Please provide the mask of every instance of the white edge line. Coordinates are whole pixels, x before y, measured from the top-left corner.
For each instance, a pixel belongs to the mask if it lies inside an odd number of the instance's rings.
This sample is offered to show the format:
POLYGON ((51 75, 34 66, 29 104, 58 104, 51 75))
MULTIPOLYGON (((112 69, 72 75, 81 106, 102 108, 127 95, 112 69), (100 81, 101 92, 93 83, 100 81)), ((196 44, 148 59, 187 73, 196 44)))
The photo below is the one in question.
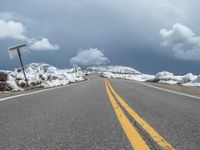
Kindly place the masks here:
MULTIPOLYGON (((152 85, 149 85, 150 84, 142 83, 142 82, 134 81, 135 83, 141 84, 141 85, 144 85, 149 87, 151 87, 155 89, 162 90, 162 91, 170 92, 170 93, 173 93, 178 95, 186 96, 192 98, 200 99, 200 97, 197 96, 193 96, 194 95, 184 94, 184 93, 176 92, 174 91, 158 87, 152 85)), ((133 81, 133 80, 132 80, 133 81)))
POLYGON ((12 96, 1 98, 0 97, 0 101, 3 101, 11 99, 25 96, 34 94, 41 93, 47 91, 49 91, 62 88, 72 86, 83 83, 85 83, 89 82, 89 81, 88 77, 86 81, 76 82, 78 83, 69 84, 62 86, 54 87, 46 89, 36 91, 22 94, 12 96))

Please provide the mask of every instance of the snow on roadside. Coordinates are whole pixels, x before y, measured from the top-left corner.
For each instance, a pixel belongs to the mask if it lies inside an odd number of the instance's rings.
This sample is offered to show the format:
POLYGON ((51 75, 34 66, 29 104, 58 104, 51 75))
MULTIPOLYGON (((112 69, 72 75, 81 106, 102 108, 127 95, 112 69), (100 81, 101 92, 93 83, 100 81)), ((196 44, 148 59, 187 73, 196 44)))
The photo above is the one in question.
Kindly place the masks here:
MULTIPOLYGON (((59 69, 55 67, 48 64, 42 63, 32 63, 30 64, 25 66, 25 70, 28 81, 28 84, 32 87, 45 87, 43 88, 65 85, 70 84, 68 83, 79 82, 85 80, 85 75, 81 68, 77 68, 77 70, 76 72, 74 68, 70 69, 59 69)), ((26 86, 26 83, 23 74, 22 69, 16 69, 13 71, 0 71, 7 75, 7 79, 5 82, 1 82, 0 85, 10 87, 6 89, 10 89, 13 91, 23 91, 26 86)))
POLYGON ((176 84, 186 86, 190 86, 188 85, 193 86, 191 85, 196 86, 197 84, 196 85, 197 80, 196 82, 197 75, 193 75, 192 73, 189 73, 185 75, 181 76, 182 75, 176 76, 178 75, 173 75, 173 74, 169 72, 163 71, 164 72, 159 72, 159 73, 155 75, 154 81, 158 81, 159 83, 172 84, 176 84), (188 84, 189 83, 191 84, 188 84))
POLYGON ((143 81, 143 82, 148 80, 152 80, 154 79, 154 75, 140 74, 135 75, 131 74, 117 74, 109 72, 103 72, 102 75, 104 77, 110 78, 114 78, 125 79, 130 80, 143 81))
POLYGON ((101 73, 101 76, 108 78, 115 78, 131 80, 139 81, 143 82, 147 82, 147 81, 151 82, 155 82, 167 84, 173 84, 187 86, 200 86, 200 76, 194 75, 191 73, 189 73, 185 75, 175 75, 172 73, 165 71, 160 72, 155 75, 153 75, 143 74, 136 70, 132 68, 128 67, 117 66, 113 66, 111 67, 91 67, 87 70, 91 71, 87 74, 94 73, 101 73), (125 70, 127 71, 124 71, 125 70))
POLYGON ((183 76, 176 76, 172 73, 165 71, 161 72, 160 72, 155 75, 154 81, 158 81, 159 83, 172 84, 178 84, 182 82, 182 80, 183 76))
MULTIPOLYGON (((169 84, 174 84, 186 86, 200 86, 200 76, 194 75, 191 73, 181 76, 177 76, 172 73, 165 71, 160 72, 155 75, 142 74, 142 73, 134 69, 129 67, 119 66, 108 66, 88 67, 85 72, 80 68, 75 67, 70 69, 59 69, 55 67, 48 64, 42 63, 32 63, 25 66, 25 70, 27 77, 29 85, 33 87, 45 87, 43 88, 65 85, 76 82, 79 82, 85 80, 85 74, 90 74, 94 73, 101 74, 101 76, 108 78, 117 78, 121 79, 134 80, 144 82, 155 82, 169 84)), ((26 87, 26 83, 21 69, 16 69, 13 71, 6 71, 0 70, 0 91, 3 89, 7 90, 18 91, 23 91, 26 87), (4 82, 1 75, 2 71, 6 79, 4 82)))
POLYGON ((12 90, 13 91, 23 91, 23 88, 21 88, 18 86, 15 78, 8 74, 8 76, 7 83, 12 90))
POLYGON ((199 86, 200 88, 200 75, 198 76, 197 76, 193 78, 194 77, 191 78, 192 80, 183 84, 185 86, 199 86))
POLYGON ((140 72, 130 67, 120 66, 91 66, 93 67, 88 67, 86 70, 89 72, 99 73, 106 72, 110 72, 114 74, 132 74, 136 75, 137 73, 137 75, 141 74, 140 72))

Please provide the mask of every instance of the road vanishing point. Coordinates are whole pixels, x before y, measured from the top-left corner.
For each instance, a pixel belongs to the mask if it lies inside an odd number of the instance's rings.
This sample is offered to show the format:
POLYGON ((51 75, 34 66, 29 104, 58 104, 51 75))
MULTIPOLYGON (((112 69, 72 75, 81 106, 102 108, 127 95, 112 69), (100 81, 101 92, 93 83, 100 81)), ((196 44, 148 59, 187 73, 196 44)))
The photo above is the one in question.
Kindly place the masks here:
POLYGON ((23 94, 5 98, 4 94, 0 94, 0 150, 133 150, 163 150, 172 150, 176 149, 183 150, 200 150, 200 98, 196 97, 192 97, 148 86, 134 81, 115 79, 107 79, 92 75, 88 81, 68 86, 32 92, 32 93, 23 94))

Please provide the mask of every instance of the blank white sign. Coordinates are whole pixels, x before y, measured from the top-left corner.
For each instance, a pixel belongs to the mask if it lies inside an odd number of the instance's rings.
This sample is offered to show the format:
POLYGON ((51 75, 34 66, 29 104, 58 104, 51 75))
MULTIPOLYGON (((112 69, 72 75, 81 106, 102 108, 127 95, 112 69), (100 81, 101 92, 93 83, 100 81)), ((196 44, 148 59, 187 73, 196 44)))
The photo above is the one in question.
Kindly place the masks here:
MULTIPOLYGON (((18 57, 18 54, 17 49, 13 49, 11 50, 9 49, 8 51, 10 59, 15 59, 13 58, 18 57)), ((26 45, 25 47, 23 47, 19 48, 20 55, 22 56, 30 53, 30 51, 26 45)))

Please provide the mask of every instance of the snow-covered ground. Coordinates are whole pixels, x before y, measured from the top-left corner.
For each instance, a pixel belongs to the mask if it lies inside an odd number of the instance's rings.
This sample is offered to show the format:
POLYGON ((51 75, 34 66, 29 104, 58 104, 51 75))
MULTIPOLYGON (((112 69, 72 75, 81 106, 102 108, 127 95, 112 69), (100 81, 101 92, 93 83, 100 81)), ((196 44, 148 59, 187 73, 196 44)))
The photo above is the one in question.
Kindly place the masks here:
MULTIPOLYGON (((32 87, 42 87, 46 88, 47 87, 53 87, 62 85, 66 85, 70 83, 77 82, 79 82, 85 80, 85 75, 81 68, 63 69, 59 69, 55 67, 48 64, 42 63, 32 63, 30 64, 25 66, 25 70, 28 81, 28 84, 32 87)), ((22 69, 16 69, 13 71, 0 71, 7 75, 7 79, 4 83, 4 85, 8 86, 12 91, 23 91, 26 84, 23 74, 22 69)))
MULTIPOLYGON (((198 76, 196 75, 191 74, 193 73, 189 73, 185 75, 173 75, 173 73, 168 72, 164 71, 163 72, 159 72, 159 73, 155 75, 154 81, 158 81, 159 83, 174 84, 182 85, 186 85, 186 83, 190 83, 194 81, 198 76)), ((193 86, 195 86, 194 84, 193 86)))
POLYGON ((109 78, 113 78, 126 79, 130 80, 143 81, 143 82, 151 79, 152 80, 154 79, 154 75, 140 74, 124 74, 116 73, 106 72, 102 72, 101 76, 109 78))
MULTIPOLYGON (((200 76, 189 73, 185 75, 175 75, 172 73, 166 71, 160 72, 155 75, 144 74, 132 68, 123 66, 98 66, 88 67, 85 71, 78 67, 76 67, 69 69, 59 69, 55 67, 48 64, 42 63, 32 63, 25 66, 25 71, 27 76, 29 87, 52 87, 64 85, 75 82, 79 82, 85 80, 85 74, 90 74, 97 73, 104 77, 111 78, 117 78, 130 80, 134 80, 144 82, 155 82, 169 84, 174 84, 186 86, 200 86, 200 76)), ((16 69, 13 71, 8 71, 0 70, 0 92, 2 89, 10 91, 23 91, 26 87, 26 83, 23 74, 22 69, 16 69)))
POLYGON ((116 74, 131 74, 138 75, 142 74, 138 71, 134 69, 129 67, 119 66, 91 66, 93 67, 88 67, 86 70, 90 72, 102 73, 103 72, 108 72, 116 74))
POLYGON ((100 73, 101 75, 101 76, 109 78, 118 78, 123 79, 140 81, 144 82, 148 81, 151 82, 155 82, 169 84, 174 84, 186 86, 200 86, 200 75, 194 75, 191 73, 189 73, 185 75, 175 75, 172 73, 165 71, 160 72, 155 75, 152 75, 144 74, 134 69, 129 67, 119 66, 108 66, 104 67, 103 66, 99 67, 90 67, 86 70, 90 73, 100 73))

